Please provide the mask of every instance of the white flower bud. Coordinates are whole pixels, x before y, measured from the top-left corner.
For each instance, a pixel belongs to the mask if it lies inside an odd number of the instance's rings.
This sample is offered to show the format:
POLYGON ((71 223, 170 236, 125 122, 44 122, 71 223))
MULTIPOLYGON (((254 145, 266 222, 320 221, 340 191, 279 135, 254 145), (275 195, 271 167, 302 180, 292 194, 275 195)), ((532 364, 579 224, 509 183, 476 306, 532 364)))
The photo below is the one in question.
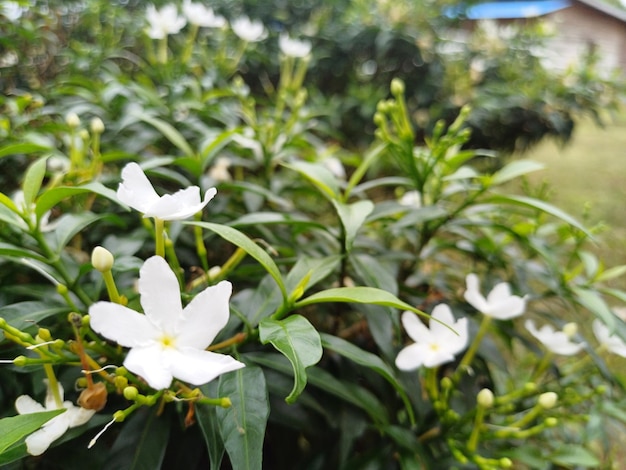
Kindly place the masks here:
POLYGON ((562 329, 563 333, 565 333, 566 336, 571 339, 572 338, 577 334, 578 329, 578 325, 574 322, 570 322, 570 323, 565 324, 562 329))
POLYGON ((553 408, 556 404, 558 400, 558 395, 554 392, 547 392, 540 395, 538 399, 538 403, 541 407, 545 409, 549 409, 553 408))
POLYGON ((114 258, 112 254, 106 249, 98 245, 92 252, 91 261, 94 268, 100 272, 110 271, 112 267, 114 262, 114 258))
POLYGON ((477 398, 477 402, 481 407, 486 408, 491 408, 494 403, 494 397, 493 393, 490 389, 484 388, 478 393, 477 398))
POLYGON ((80 124, 80 119, 76 113, 72 112, 67 114, 65 120, 68 126, 73 129, 77 128, 80 124))
POLYGON ((91 120, 90 125, 91 131, 96 134, 102 134, 105 129, 105 127, 103 122, 99 117, 95 117, 91 120))

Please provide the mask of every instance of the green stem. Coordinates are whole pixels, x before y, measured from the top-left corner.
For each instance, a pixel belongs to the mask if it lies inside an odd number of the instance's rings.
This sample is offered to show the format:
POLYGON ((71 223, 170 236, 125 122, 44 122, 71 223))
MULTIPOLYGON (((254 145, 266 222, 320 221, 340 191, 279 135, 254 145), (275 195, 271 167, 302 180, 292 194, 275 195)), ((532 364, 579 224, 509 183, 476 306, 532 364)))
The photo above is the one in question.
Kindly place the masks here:
POLYGON ((110 300, 115 303, 122 304, 121 298, 117 289, 111 270, 103 271, 102 274, 107 290, 110 300))
POLYGON ((166 64, 168 60, 168 36, 166 35, 165 37, 159 40, 158 45, 158 50, 157 54, 158 58, 158 62, 162 64, 166 64))
POLYGON ((164 234, 165 230, 165 221, 156 217, 154 218, 155 226, 155 243, 156 245, 155 254, 164 258, 165 258, 164 234))
POLYGON ((43 364, 44 370, 46 374, 48 381, 48 385, 53 397, 54 397, 55 403, 58 409, 63 408, 63 400, 60 394, 59 389, 59 385, 56 377, 53 370, 52 366, 49 364, 43 364))
POLYGON ((482 321, 478 331, 472 343, 459 364, 454 374, 453 378, 454 382, 457 382, 463 372, 468 369, 474 358, 479 346, 491 323, 491 317, 484 315, 482 321))
POLYGON ((479 404, 477 407, 474 423, 467 445, 467 449, 471 454, 475 453, 479 440, 480 433, 483 425, 485 414, 485 408, 479 404))

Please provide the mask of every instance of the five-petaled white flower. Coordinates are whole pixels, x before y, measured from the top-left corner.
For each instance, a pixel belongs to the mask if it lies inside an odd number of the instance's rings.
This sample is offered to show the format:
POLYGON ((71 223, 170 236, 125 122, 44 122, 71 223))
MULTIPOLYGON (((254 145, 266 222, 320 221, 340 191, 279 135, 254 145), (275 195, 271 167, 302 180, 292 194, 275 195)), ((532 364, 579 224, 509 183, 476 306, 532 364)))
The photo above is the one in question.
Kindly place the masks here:
POLYGON ((508 320, 519 316, 523 314, 525 309, 525 298, 511 294, 509 284, 504 282, 497 284, 490 292, 486 298, 480 293, 480 282, 477 274, 469 274, 466 278, 466 290, 464 294, 466 301, 484 315, 501 320, 508 320))
POLYGON ((396 364, 399 369, 407 371, 413 370, 423 366, 432 368, 453 360, 455 355, 461 351, 467 346, 468 338, 467 318, 461 318, 455 321, 450 309, 447 304, 439 304, 433 310, 429 328, 425 326, 414 312, 405 311, 402 316, 402 323, 409 336, 415 343, 405 347, 399 353, 396 359, 396 364))
MULTIPOLYGON (((56 401, 49 384, 45 400, 45 406, 43 406, 28 395, 22 395, 17 398, 15 404, 17 412, 21 415, 55 410, 65 408, 66 411, 48 421, 38 430, 28 436, 25 440, 28 453, 32 455, 40 455, 45 452, 52 443, 59 438, 70 428, 76 427, 86 423, 95 414, 95 410, 88 410, 73 404, 69 401, 65 401, 59 406, 56 401)), ((59 395, 62 401, 64 392, 62 385, 58 384, 59 395)))
POLYGON ((550 325, 544 325, 538 330, 532 320, 527 320, 524 325, 530 333, 537 339, 550 351, 556 354, 563 355, 573 355, 579 352, 584 347, 584 343, 576 343, 571 341, 571 337, 565 329, 561 331, 557 331, 550 325))
POLYGON ((117 191, 117 196, 120 201, 143 213, 145 217, 153 217, 163 220, 179 220, 187 218, 202 210, 218 191, 214 187, 206 191, 203 202, 200 198, 200 190, 196 185, 169 195, 159 196, 156 192, 140 166, 133 162, 126 165, 122 171, 122 180, 117 191))
POLYGON ((182 308, 179 286, 176 276, 164 259, 159 256, 154 256, 146 260, 140 271, 138 286, 141 304, 145 313, 141 314, 127 307, 115 303, 102 301, 91 306, 89 310, 91 327, 97 332, 123 346, 131 348, 123 362, 126 368, 144 378, 151 387, 159 390, 169 387, 174 377, 195 385, 207 383, 221 374, 241 368, 244 364, 227 355, 205 351, 229 319, 229 299, 232 289, 230 282, 223 281, 200 292, 186 307, 182 308))
POLYGON ((600 344, 613 353, 626 358, 626 343, 619 337, 614 334, 611 334, 607 326, 599 319, 595 319, 592 324, 593 332, 600 344))
POLYGON ((215 14, 212 8, 209 8, 200 3, 191 2, 190 0, 185 0, 182 6, 183 12, 189 23, 197 25, 202 27, 219 28, 223 27, 226 23, 226 21, 224 17, 215 14))
POLYGON ((299 40, 290 38, 287 33, 282 33, 279 38, 279 48, 285 55, 298 58, 303 58, 310 54, 312 47, 311 41, 299 40))
POLYGON ((262 40, 266 37, 267 33, 262 22, 258 20, 252 21, 246 16, 242 16, 232 21, 231 26, 235 34, 243 40, 249 42, 257 42, 262 40))
POLYGON ((165 5, 159 10, 152 4, 147 7, 146 18, 149 24, 149 28, 147 31, 148 36, 153 39, 163 39, 168 35, 177 33, 186 25, 186 21, 184 17, 179 15, 176 5, 171 4, 165 5))

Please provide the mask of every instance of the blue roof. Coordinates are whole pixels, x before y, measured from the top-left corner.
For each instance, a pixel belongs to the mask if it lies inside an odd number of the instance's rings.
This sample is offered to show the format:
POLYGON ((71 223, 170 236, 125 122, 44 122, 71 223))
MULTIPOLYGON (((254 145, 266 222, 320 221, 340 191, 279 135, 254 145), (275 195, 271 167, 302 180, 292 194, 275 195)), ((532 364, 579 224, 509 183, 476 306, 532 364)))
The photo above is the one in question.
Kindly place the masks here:
POLYGON ((538 17, 569 7, 571 4, 570 0, 533 0, 529 1, 499 1, 476 4, 468 7, 465 13, 467 18, 476 20, 483 19, 504 19, 525 18, 538 17))

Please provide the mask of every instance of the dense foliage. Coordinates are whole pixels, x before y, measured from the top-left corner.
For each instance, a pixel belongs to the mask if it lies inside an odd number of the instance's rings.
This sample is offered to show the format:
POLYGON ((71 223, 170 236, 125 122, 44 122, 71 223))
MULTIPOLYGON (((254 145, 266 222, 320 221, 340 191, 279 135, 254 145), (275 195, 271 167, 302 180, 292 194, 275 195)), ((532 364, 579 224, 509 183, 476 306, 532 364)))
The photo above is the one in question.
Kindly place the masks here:
MULTIPOLYGON (((410 7, 354 2, 277 9, 216 3, 214 13, 188 2, 159 11, 141 4, 89 0, 79 3, 40 3, 23 9, 4 1, 0 134, 0 327, 3 337, 0 347, 0 462, 10 468, 98 468, 404 468, 610 468, 617 456, 611 447, 616 430, 623 434, 624 376, 612 368, 615 355, 626 356, 626 328, 617 308, 626 301, 626 293, 610 286, 626 267, 608 267, 587 250, 595 232, 548 202, 543 188, 512 186, 542 166, 528 159, 508 161, 475 147, 515 148, 551 133, 567 136, 576 112, 598 112, 597 97, 613 87, 584 69, 555 84, 532 52, 536 36, 525 32, 491 52, 477 51, 470 40, 451 56, 409 28, 410 7), (502 113, 545 126, 532 135, 507 135, 502 113), (469 54, 485 61, 479 80, 460 68, 469 54), (503 88, 515 73, 519 84, 537 79, 526 88, 503 88), (519 68, 520 53, 532 64, 519 68)), ((443 45, 443 21, 424 16, 421 31, 443 45)))

